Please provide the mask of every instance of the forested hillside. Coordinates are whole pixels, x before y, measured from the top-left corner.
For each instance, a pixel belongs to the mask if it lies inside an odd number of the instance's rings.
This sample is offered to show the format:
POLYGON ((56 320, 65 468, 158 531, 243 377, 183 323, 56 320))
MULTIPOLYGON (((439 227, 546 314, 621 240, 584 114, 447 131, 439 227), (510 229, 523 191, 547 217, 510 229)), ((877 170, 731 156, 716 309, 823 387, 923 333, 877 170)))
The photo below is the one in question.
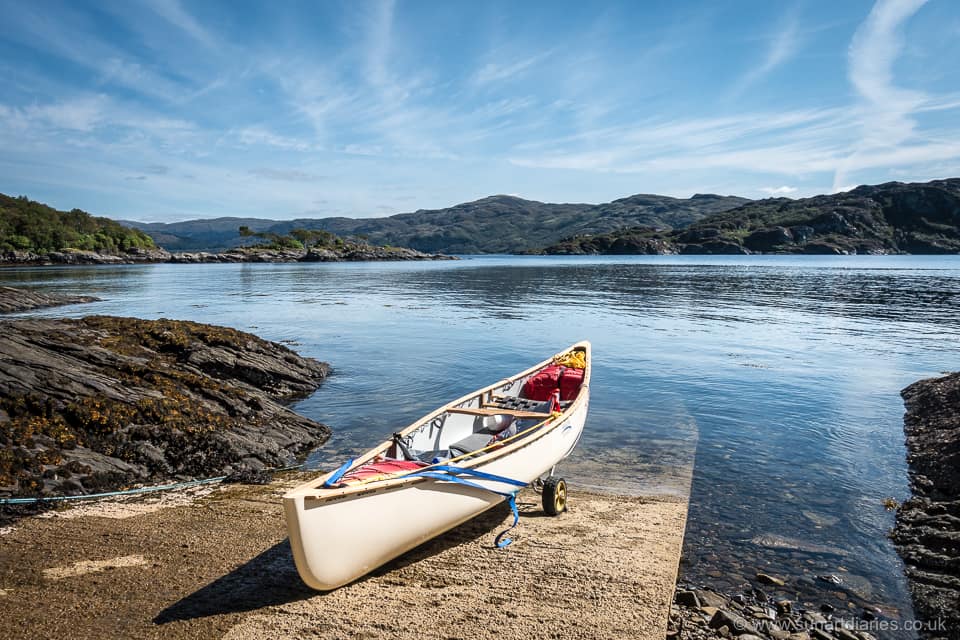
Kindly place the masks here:
POLYGON ((154 248, 154 242, 146 233, 125 226, 111 219, 93 216, 79 209, 74 209, 68 212, 56 210, 46 205, 21 196, 16 198, 0 194, 0 252, 29 252, 35 254, 45 254, 66 249, 73 249, 106 253, 126 252, 132 249, 154 248))

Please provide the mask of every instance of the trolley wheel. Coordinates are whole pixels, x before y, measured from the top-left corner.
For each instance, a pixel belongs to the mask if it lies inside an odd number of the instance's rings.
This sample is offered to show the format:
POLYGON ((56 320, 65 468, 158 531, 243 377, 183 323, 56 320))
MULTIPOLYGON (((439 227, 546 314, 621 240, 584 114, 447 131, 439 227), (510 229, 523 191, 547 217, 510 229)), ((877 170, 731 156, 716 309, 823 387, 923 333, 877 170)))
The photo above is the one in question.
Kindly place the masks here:
POLYGON ((566 504, 567 498, 567 487, 564 479, 560 478, 550 477, 544 481, 542 493, 542 502, 544 510, 549 516, 556 516, 567 510, 566 504))

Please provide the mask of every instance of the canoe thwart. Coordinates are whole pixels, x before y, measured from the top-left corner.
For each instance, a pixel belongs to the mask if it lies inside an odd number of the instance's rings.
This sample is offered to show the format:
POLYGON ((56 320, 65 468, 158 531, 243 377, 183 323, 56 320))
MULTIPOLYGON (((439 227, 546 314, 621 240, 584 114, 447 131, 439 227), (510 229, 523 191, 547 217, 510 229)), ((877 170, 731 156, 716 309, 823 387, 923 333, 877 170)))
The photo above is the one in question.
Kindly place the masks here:
POLYGON ((495 408, 465 408, 456 407, 445 409, 449 413, 455 413, 480 416, 505 415, 509 415, 519 419, 530 418, 549 418, 552 414, 548 413, 527 411, 495 408))

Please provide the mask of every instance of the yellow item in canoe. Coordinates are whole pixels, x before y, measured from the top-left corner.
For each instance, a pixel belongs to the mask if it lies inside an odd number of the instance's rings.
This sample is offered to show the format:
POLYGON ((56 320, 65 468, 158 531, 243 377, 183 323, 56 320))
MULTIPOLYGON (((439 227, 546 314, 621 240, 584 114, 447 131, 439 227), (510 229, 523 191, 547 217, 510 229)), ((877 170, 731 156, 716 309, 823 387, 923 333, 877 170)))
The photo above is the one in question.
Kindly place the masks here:
POLYGON ((581 351, 572 351, 562 355, 554 357, 553 362, 555 364, 577 369, 585 369, 586 363, 585 352, 581 351))

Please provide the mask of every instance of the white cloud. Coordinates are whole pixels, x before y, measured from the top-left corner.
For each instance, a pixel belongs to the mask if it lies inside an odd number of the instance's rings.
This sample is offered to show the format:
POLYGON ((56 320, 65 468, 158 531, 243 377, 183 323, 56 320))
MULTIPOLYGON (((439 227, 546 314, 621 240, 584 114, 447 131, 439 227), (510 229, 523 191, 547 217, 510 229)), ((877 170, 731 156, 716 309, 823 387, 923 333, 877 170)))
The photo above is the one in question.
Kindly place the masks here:
POLYGON ((799 190, 795 187, 784 185, 777 187, 761 187, 759 190, 770 195, 779 196, 786 196, 795 193, 799 190))

